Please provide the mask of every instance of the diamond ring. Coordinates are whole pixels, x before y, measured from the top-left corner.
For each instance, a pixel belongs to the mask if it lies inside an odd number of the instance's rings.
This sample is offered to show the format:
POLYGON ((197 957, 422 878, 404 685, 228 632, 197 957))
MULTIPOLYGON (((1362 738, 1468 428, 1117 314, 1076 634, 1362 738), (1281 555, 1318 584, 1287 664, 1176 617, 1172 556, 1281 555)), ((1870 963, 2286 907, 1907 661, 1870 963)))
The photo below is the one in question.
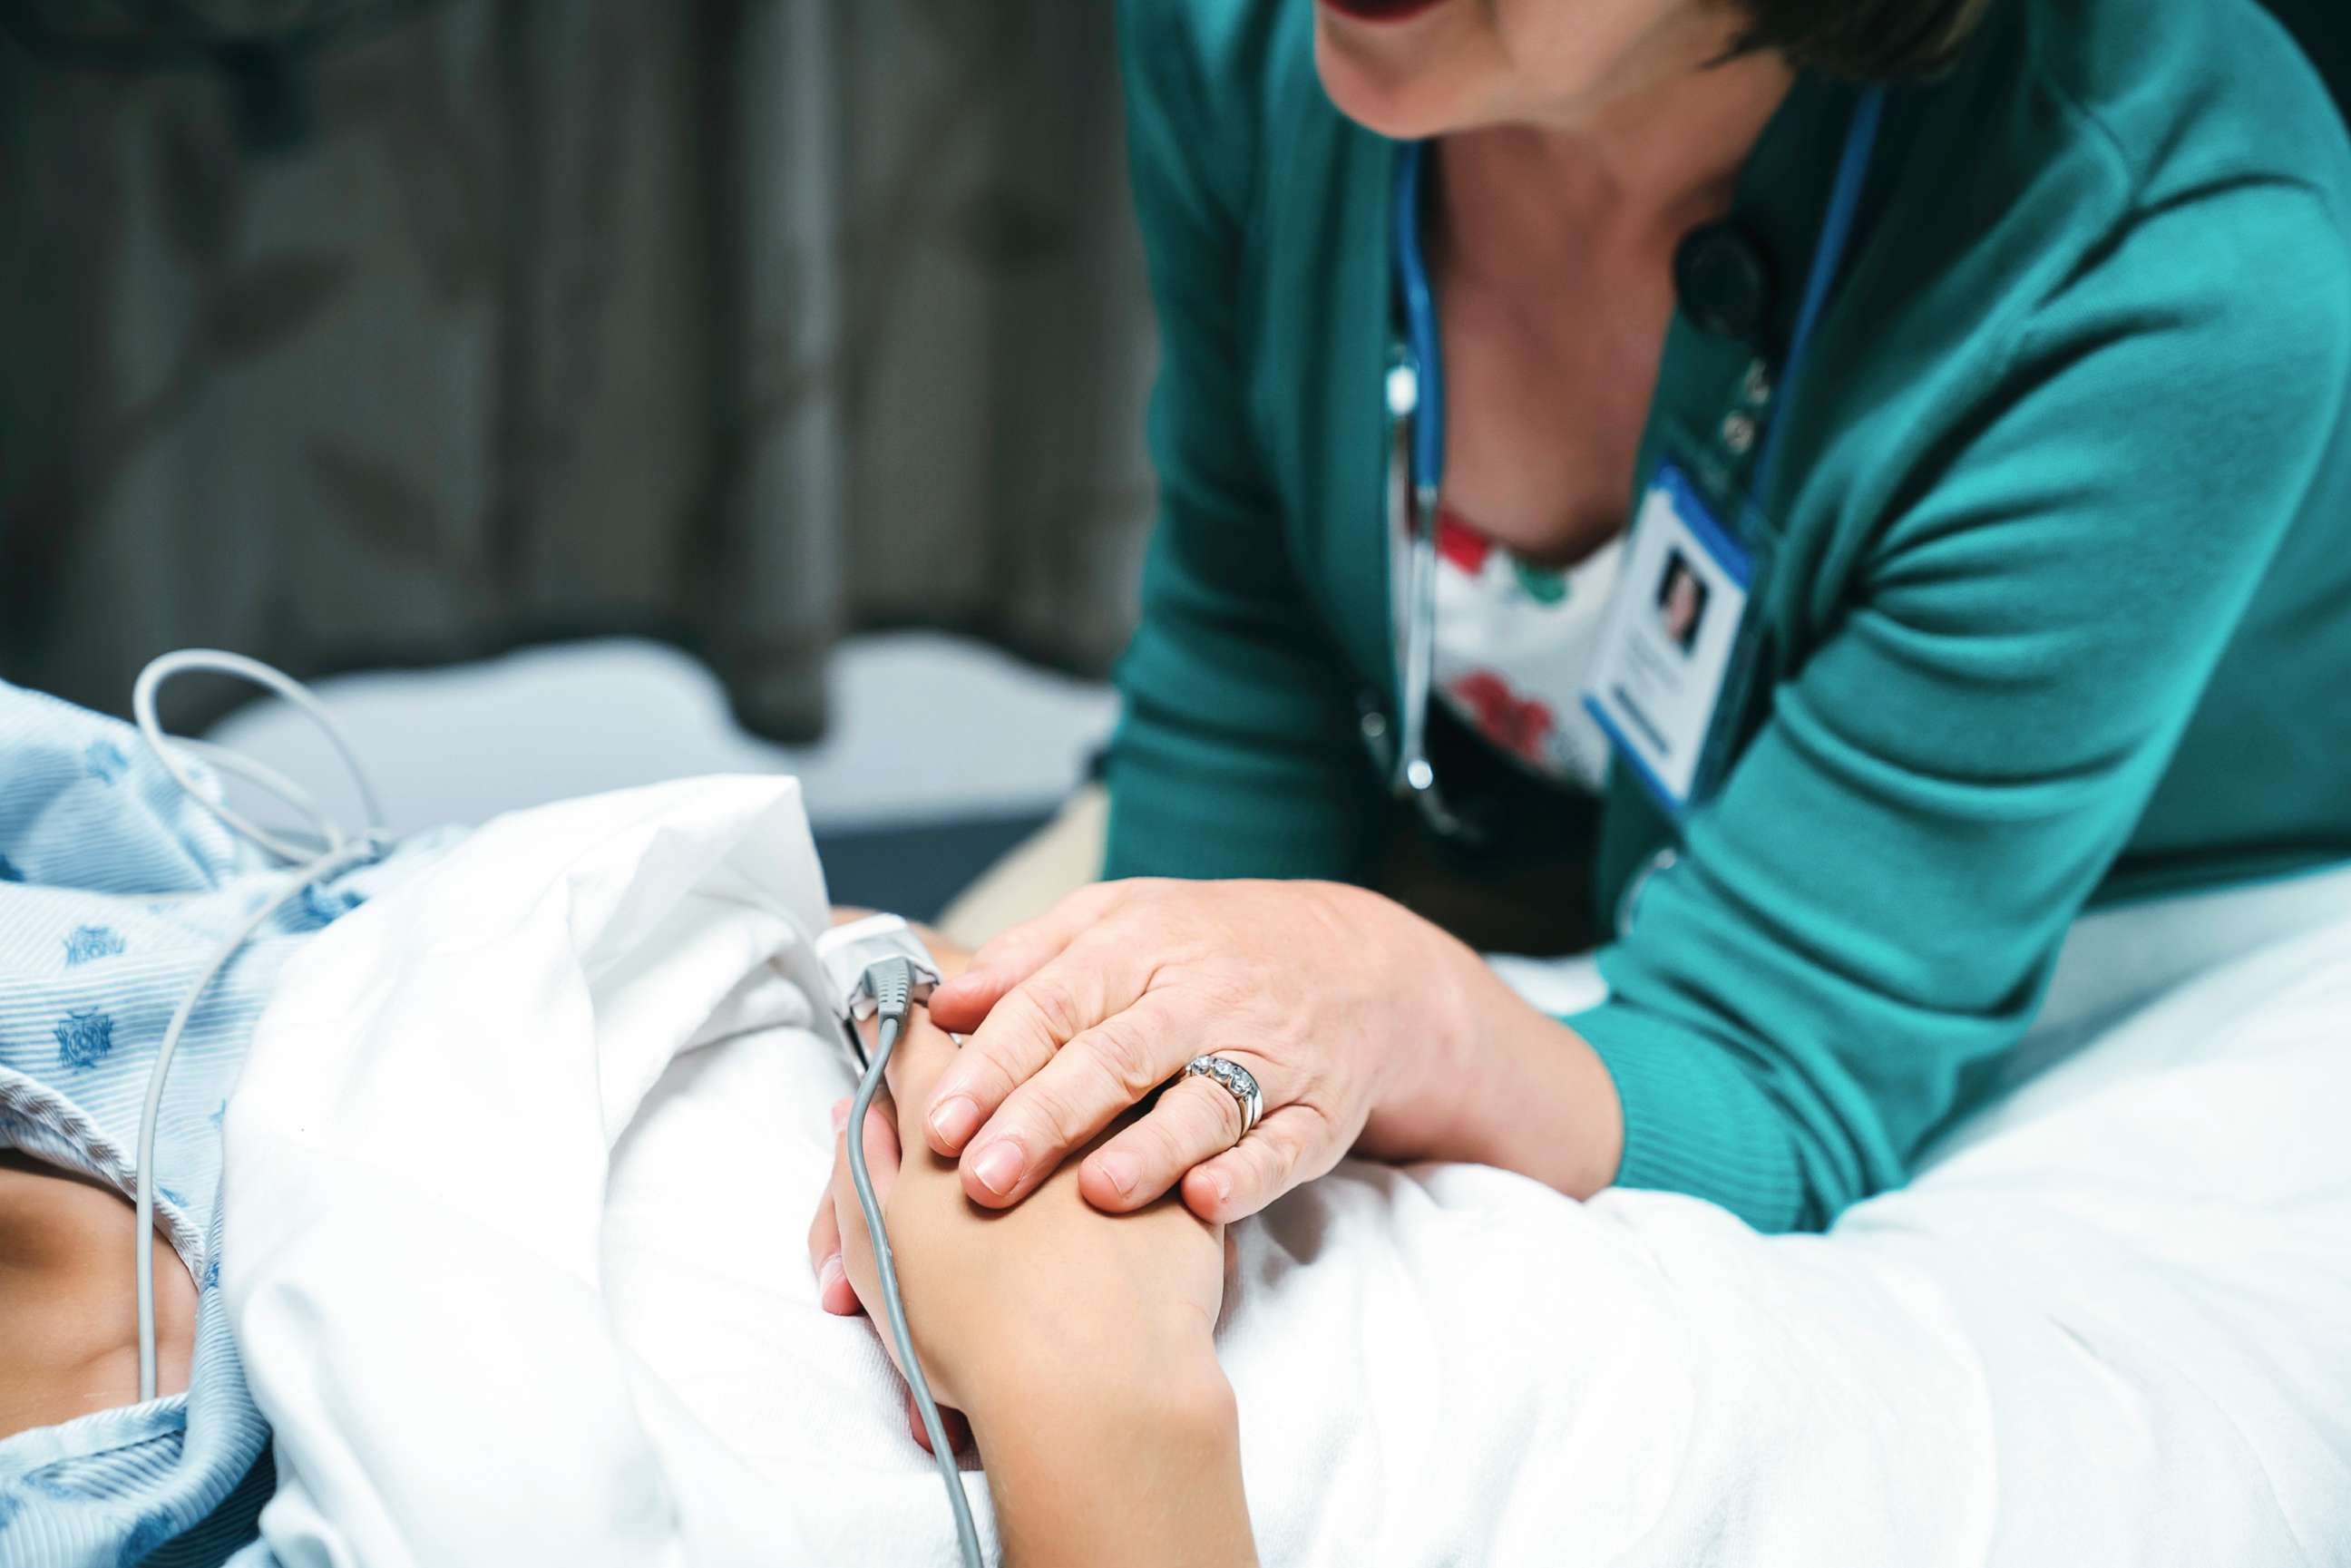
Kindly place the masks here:
POLYGON ((1192 1060, 1185 1068, 1183 1075, 1206 1077, 1219 1084, 1232 1095, 1240 1108, 1242 1123, 1239 1137, 1245 1137, 1260 1121, 1262 1111, 1262 1097, 1259 1083, 1248 1069, 1222 1055, 1201 1055, 1192 1060))

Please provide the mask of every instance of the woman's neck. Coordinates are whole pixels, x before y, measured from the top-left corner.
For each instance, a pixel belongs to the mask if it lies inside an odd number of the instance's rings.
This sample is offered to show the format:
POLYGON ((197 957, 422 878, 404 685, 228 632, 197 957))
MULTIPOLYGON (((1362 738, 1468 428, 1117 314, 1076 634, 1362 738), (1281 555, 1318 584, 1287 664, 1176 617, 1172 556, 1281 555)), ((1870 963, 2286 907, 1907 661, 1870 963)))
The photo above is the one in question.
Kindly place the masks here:
POLYGON ((1643 252, 1673 247, 1686 233, 1728 212, 1741 168, 1793 85, 1793 72, 1780 56, 1760 52, 1711 65, 1719 50, 1658 71, 1649 83, 1596 106, 1463 132, 1445 158, 1446 204, 1455 213, 1484 212, 1484 218, 1518 236, 1518 244, 1476 248, 1499 263, 1513 256, 1531 267, 1550 268, 1544 236, 1588 248, 1598 235, 1643 252))

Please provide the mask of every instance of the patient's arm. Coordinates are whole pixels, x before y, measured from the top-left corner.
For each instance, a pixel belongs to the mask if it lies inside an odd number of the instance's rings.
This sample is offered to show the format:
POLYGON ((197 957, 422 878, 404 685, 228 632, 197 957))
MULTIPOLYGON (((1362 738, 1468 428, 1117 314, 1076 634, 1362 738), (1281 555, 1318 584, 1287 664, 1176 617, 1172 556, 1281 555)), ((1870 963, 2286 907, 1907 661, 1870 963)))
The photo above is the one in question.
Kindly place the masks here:
MULTIPOLYGON (((1222 1236, 1171 1199, 1130 1215, 1104 1216, 1081 1199, 1073 1160, 1027 1202, 1009 1211, 981 1210, 965 1197, 955 1163, 934 1155, 912 1124, 900 1127, 896 1146, 915 1151, 902 1164, 881 1113, 868 1124, 868 1158, 883 1202, 916 1348, 938 1397, 967 1414, 987 1472, 1008 1562, 1027 1568, 1099 1563, 1234 1564, 1255 1562, 1239 1474, 1237 1409, 1211 1342, 1224 1278, 1222 1236)), ((955 1047, 918 1009, 892 1066, 894 1103, 917 1106, 955 1047)), ((845 1169, 845 1145, 837 1145, 833 1193, 850 1280, 862 1300, 880 1301, 870 1249, 845 1169)))

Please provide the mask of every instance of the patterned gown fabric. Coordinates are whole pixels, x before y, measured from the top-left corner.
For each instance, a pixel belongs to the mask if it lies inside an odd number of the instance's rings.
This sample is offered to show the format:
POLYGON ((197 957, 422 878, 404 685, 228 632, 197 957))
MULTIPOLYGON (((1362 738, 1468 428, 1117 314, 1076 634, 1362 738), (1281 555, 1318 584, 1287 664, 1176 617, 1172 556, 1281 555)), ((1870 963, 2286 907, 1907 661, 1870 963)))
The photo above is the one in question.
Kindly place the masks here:
MULTIPOLYGON (((0 1146, 86 1175, 132 1198, 143 1176, 135 1164, 141 1105, 167 1021, 214 955, 264 901, 284 893, 288 874, 228 833, 169 776, 134 729, 47 696, 0 685, 0 1146)), ((221 1124, 271 981, 308 936, 398 879, 449 841, 447 834, 411 841, 381 862, 293 894, 214 979, 192 1016, 165 1083, 152 1173, 158 1226, 200 1288, 189 1392, 0 1438, 0 1568, 217 1563, 247 1540, 273 1486, 266 1425, 249 1396, 219 1301, 221 1124)))

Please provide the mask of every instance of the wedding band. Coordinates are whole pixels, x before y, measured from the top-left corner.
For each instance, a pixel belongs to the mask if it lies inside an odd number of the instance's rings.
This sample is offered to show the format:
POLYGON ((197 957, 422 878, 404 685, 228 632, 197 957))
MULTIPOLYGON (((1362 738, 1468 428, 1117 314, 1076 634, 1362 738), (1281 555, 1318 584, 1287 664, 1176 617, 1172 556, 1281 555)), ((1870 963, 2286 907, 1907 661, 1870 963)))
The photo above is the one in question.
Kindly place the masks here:
POLYGON ((1262 1111, 1262 1098, 1259 1083, 1249 1070, 1229 1059, 1217 1055, 1200 1055, 1186 1064, 1183 1075, 1206 1077, 1219 1084, 1232 1095, 1240 1108, 1242 1123, 1239 1137, 1245 1137, 1260 1121, 1262 1111))

